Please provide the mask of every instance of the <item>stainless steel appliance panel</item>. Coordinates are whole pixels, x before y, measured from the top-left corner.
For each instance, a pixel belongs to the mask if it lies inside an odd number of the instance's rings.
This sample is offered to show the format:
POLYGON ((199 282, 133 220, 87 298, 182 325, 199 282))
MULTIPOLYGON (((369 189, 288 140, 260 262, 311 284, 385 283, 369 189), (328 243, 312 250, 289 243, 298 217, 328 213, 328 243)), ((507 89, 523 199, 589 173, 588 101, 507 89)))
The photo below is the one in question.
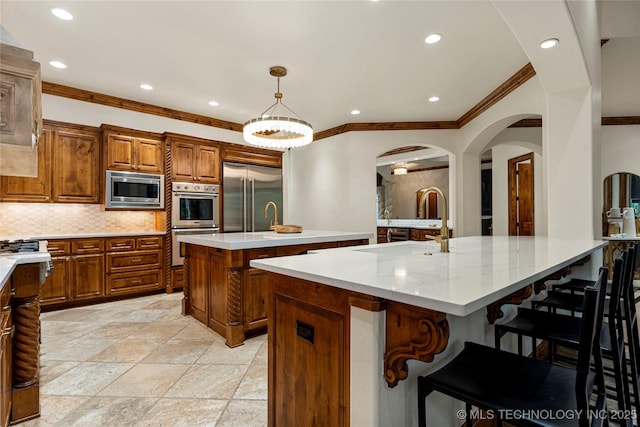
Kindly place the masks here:
POLYGON ((175 182, 172 185, 172 228, 216 227, 219 226, 219 185, 207 185, 175 182))
POLYGON ((183 246, 177 239, 179 235, 209 234, 214 234, 218 232, 219 228, 187 228, 185 229, 172 229, 172 266, 179 266, 183 265, 184 259, 183 246))
POLYGON ((106 171, 105 196, 105 208, 135 209, 160 209, 164 208, 164 175, 158 174, 147 174, 131 172, 111 171, 106 171))
POLYGON ((264 218, 264 208, 267 202, 274 201, 278 207, 278 221, 282 224, 282 180, 281 169, 268 167, 231 163, 223 163, 223 232, 230 232, 269 231, 270 221, 273 217, 273 210, 269 210, 269 218, 264 218))

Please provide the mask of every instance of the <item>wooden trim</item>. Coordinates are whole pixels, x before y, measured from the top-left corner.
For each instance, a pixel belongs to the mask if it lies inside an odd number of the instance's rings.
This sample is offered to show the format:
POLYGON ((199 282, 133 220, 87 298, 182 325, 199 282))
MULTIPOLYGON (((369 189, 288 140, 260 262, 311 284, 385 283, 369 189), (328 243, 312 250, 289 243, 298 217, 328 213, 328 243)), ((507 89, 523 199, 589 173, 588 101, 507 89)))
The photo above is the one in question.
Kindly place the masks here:
POLYGON ((358 296, 350 295, 348 299, 349 305, 353 307, 357 307, 367 311, 376 312, 380 312, 386 310, 386 301, 380 298, 372 297, 364 298, 364 295, 358 296))
POLYGON ((352 131, 385 131, 408 130, 428 130, 459 129, 457 121, 426 121, 422 122, 391 122, 369 123, 349 123, 315 133, 314 136, 314 141, 318 141, 325 138, 352 131))
POLYGON ((137 129, 127 128, 109 124, 101 124, 100 129, 105 133, 137 137, 151 139, 156 139, 160 140, 163 139, 163 134, 159 133, 137 129))
POLYGON ((531 63, 528 63, 519 70, 482 100, 473 107, 457 120, 458 127, 461 128, 492 106, 537 74, 531 63))
POLYGON ((53 130, 57 130, 58 128, 62 128, 66 130, 71 129, 82 131, 86 131, 88 132, 95 133, 100 132, 101 129, 98 127, 86 125, 70 123, 44 119, 43 121, 43 125, 49 128, 56 128, 53 130))
POLYGON ((118 108, 184 121, 238 132, 242 132, 243 127, 241 124, 196 114, 188 113, 181 111, 159 106, 144 103, 80 89, 49 82, 42 82, 42 93, 57 96, 118 108))
POLYGON ((640 125, 640 116, 629 116, 627 117, 603 117, 601 123, 603 126, 614 125, 640 125))
POLYGON ((509 128, 530 127, 542 127, 542 121, 541 117, 536 119, 523 119, 509 126, 509 128))
POLYGON ((419 172, 426 171, 444 169, 448 169, 449 167, 449 165, 445 165, 441 166, 436 166, 432 167, 422 168, 407 170, 407 173, 419 172))

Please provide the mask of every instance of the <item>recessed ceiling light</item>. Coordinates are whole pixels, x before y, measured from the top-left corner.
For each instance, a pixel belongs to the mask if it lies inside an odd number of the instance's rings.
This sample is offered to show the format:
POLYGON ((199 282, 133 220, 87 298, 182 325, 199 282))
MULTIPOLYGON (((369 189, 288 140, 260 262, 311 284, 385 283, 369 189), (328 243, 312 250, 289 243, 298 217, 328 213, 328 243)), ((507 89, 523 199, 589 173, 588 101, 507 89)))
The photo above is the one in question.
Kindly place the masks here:
POLYGON ((63 63, 60 61, 54 61, 56 60, 48 62, 50 65, 56 68, 62 69, 67 68, 67 65, 63 63))
POLYGON ((141 88, 145 90, 153 90, 153 87, 149 84, 144 83, 146 84, 141 84, 140 87, 141 88))
POLYGON ((440 100, 441 99, 437 96, 433 96, 428 99, 429 102, 436 102, 440 100))
POLYGON ((541 42, 540 47, 544 49, 547 49, 551 48, 555 46, 559 43, 559 40, 555 38, 550 38, 541 42))
POLYGON ((51 8, 51 13, 60 19, 65 20, 73 20, 74 18, 72 14, 63 9, 59 8, 51 8))
POLYGON ((353 115, 357 115, 361 113, 360 110, 355 109, 351 111, 352 116, 353 115))
POLYGON ((442 37, 441 34, 434 33, 429 35, 425 38, 425 43, 429 44, 433 44, 438 42, 440 41, 442 37))
POLYGON ((211 100, 213 101, 209 101, 208 104, 208 105, 212 106, 216 107, 214 106, 219 106, 219 103, 217 101, 211 100))

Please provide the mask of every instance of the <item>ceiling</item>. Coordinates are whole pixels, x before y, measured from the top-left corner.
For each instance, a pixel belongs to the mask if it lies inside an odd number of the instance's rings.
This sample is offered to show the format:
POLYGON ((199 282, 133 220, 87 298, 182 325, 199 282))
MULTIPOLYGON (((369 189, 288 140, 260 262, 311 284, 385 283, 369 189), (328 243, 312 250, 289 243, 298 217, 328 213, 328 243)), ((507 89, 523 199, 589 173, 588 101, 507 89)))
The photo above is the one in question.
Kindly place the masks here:
POLYGON ((273 103, 277 80, 269 74, 269 67, 277 64, 289 69, 280 86, 284 103, 313 125, 316 132, 352 122, 431 121, 456 120, 529 61, 510 30, 490 1, 55 1, 4 1, 0 2, 0 24, 22 46, 31 50, 42 65, 42 77, 45 81, 238 123, 257 116, 273 103), (76 17, 71 21, 62 21, 49 13, 53 6, 66 9, 76 17), (436 32, 444 36, 439 43, 430 46, 424 42, 426 35, 436 32), (62 71, 47 64, 50 60, 60 60, 69 66, 62 71), (138 87, 142 83, 150 83, 155 89, 147 92, 138 87), (433 103, 426 100, 435 94, 441 100, 433 103), (215 108, 207 104, 211 99, 221 104, 215 108), (357 117, 349 113, 355 109, 362 111, 357 117))

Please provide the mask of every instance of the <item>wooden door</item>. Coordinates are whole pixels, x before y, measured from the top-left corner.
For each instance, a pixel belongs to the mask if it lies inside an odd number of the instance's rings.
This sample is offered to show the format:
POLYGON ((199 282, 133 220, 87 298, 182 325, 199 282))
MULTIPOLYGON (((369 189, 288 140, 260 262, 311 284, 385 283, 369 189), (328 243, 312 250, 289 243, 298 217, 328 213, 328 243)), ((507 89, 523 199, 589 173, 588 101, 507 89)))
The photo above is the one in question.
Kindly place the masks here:
POLYGON ((8 282, 6 288, 1 292, 4 294, 0 299, 2 302, 2 313, 0 313, 0 425, 8 426, 11 412, 12 388, 12 370, 13 366, 12 357, 12 321, 11 306, 9 302, 9 289, 12 283, 8 282))
POLYGON ((133 171, 135 162, 134 156, 135 146, 135 141, 133 137, 126 136, 122 135, 112 134, 108 136, 106 155, 107 155, 106 170, 116 170, 133 171))
POLYGON ((162 173, 164 170, 164 165, 162 145, 163 145, 162 141, 149 139, 138 138, 136 141, 136 148, 135 152, 136 156, 136 170, 145 173, 162 173))
POLYGON ((268 276, 266 271, 258 269, 251 268, 245 271, 244 280, 245 278, 244 291, 244 321, 245 329, 250 330, 264 328, 267 326, 267 308, 266 301, 268 297, 268 276))
POLYGON ((53 269, 53 274, 47 277, 47 278, 41 289, 40 296, 40 301, 41 305, 71 301, 71 277, 70 273, 71 267, 71 256, 64 256, 62 257, 52 257, 53 269))
POLYGON ((105 295, 104 288, 105 275, 104 272, 104 256, 100 254, 98 255, 78 255, 73 257, 72 264, 73 285, 72 286, 74 300, 95 298, 105 295))
POLYGON ((509 235, 524 236, 531 236, 535 234, 534 225, 535 221, 534 214, 534 164, 533 153, 529 153, 509 160, 508 165, 509 208, 509 235))
MULTIPOLYGON (((270 346, 277 348, 274 361, 270 361, 270 386, 273 390, 272 408, 275 408, 271 425, 282 426, 344 426, 348 424, 348 396, 345 396, 345 382, 348 382, 348 372, 345 372, 345 357, 348 353, 345 347, 345 318, 336 313, 296 300, 276 294, 272 314, 276 315, 273 324, 275 328, 269 331, 270 346)), ((269 358, 274 354, 271 348, 269 358)))
POLYGON ((96 133, 83 132, 72 130, 55 131, 53 149, 53 202, 85 203, 99 203, 100 147, 99 141, 96 133))
POLYGON ((51 130, 45 130, 39 139, 37 148, 38 152, 38 177, 20 177, 4 176, 0 177, 0 201, 9 202, 49 202, 51 198, 51 151, 53 134, 51 130))
POLYGON ((186 245, 188 253, 189 263, 188 273, 189 287, 190 314, 196 319, 207 325, 208 311, 207 307, 209 282, 208 277, 210 268, 209 263, 208 250, 199 250, 193 245, 186 245))
POLYGON ((197 153, 197 164, 196 168, 197 172, 197 180, 206 183, 220 183, 220 157, 218 148, 204 145, 199 145, 197 153))
POLYGON ((196 174, 195 168, 196 158, 196 148, 193 143, 183 142, 175 142, 172 144, 171 155, 171 161, 172 177, 174 181, 194 181, 196 174))

